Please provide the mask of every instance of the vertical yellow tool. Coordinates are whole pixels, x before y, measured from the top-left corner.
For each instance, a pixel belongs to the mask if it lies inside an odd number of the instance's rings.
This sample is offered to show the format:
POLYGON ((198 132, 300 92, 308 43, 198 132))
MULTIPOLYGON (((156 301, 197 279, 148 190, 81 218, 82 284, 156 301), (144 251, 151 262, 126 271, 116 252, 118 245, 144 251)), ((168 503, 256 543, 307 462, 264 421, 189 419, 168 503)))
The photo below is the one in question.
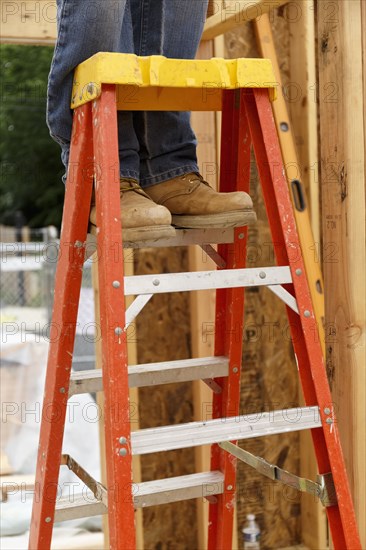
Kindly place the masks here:
MULTIPOLYGON (((303 185, 300 179, 292 179, 287 175, 290 193, 294 206, 294 213, 299 236, 300 245, 317 321, 320 340, 324 356, 325 352, 324 317, 325 313, 324 306, 323 280, 320 265, 320 260, 316 258, 314 238, 311 226, 309 211, 303 185)), ((276 79, 280 89, 276 99, 272 104, 273 112, 278 133, 284 166, 299 166, 294 139, 284 97, 281 92, 282 86, 280 71, 275 50, 271 28, 268 14, 262 14, 255 22, 258 46, 263 57, 271 60, 276 79)))

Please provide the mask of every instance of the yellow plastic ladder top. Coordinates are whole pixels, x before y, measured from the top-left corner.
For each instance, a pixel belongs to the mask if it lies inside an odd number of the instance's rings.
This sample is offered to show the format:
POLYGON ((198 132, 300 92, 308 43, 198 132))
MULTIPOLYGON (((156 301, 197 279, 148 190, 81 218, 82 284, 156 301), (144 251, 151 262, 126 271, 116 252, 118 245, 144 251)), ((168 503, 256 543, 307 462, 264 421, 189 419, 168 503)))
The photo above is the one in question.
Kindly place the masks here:
POLYGON ((75 71, 71 107, 75 108, 99 97, 102 84, 117 84, 118 110, 189 110, 212 111, 221 110, 222 90, 242 88, 268 88, 271 100, 275 99, 277 84, 270 59, 248 59, 244 58, 228 60, 217 58, 206 60, 169 59, 162 56, 139 57, 133 54, 108 53, 100 52, 79 65, 75 71))

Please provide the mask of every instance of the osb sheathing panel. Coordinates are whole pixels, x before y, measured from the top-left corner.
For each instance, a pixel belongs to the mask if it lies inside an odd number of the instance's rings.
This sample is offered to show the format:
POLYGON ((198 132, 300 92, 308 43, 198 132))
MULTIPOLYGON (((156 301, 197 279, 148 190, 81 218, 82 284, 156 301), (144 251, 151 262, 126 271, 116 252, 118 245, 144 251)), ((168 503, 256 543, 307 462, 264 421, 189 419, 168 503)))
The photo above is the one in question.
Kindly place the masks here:
MULTIPOLYGON (((162 295, 155 295, 137 319, 136 333, 137 337, 138 362, 143 363, 190 358, 190 335, 189 298, 187 292, 162 295)), ((148 508, 144 510, 144 539, 145 549, 166 549, 183 550, 187 548, 196 548, 197 534, 195 501, 186 501, 172 504, 148 508)), ((150 388, 140 388, 139 393, 139 419, 141 428, 188 422, 193 420, 192 395, 192 383, 182 383, 150 388)), ((142 456, 142 480, 146 481, 194 473, 194 453, 191 449, 142 456)), ((135 252, 135 274, 164 273, 186 271, 188 267, 186 250, 181 248, 147 249, 135 252)))
MULTIPOLYGON (((249 289, 246 293, 246 302, 242 384, 241 413, 245 414, 265 410, 283 409, 298 405, 298 395, 297 374, 288 327, 287 315, 284 307, 268 289, 249 289)), ((246 514, 255 513, 262 532, 261 549, 285 547, 300 541, 300 507, 301 499, 297 492, 273 482, 257 473, 250 467, 240 463, 238 467, 238 495, 237 499, 238 525, 239 530, 244 523, 246 514)), ((259 221, 249 229, 248 245, 248 267, 274 265, 273 249, 264 205, 256 171, 252 169, 251 194, 259 221)), ((299 466, 299 436, 295 433, 248 440, 241 446, 245 449, 297 474, 299 466)), ((248 24, 227 34, 225 38, 227 57, 259 57, 252 25, 248 24)), ((278 56, 284 84, 289 81, 288 60, 288 19, 285 8, 271 14, 278 56)))

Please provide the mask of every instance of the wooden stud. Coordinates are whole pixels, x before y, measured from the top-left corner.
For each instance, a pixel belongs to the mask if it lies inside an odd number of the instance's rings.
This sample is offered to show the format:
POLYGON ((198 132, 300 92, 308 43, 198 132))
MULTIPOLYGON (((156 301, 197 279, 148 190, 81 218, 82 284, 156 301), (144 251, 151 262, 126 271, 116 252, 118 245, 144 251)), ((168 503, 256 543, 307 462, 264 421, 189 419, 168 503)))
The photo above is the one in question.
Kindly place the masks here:
POLYGON ((321 175, 323 234, 323 259, 325 286, 327 371, 337 412, 340 435, 357 517, 362 546, 366 548, 365 487, 366 483, 365 456, 366 452, 365 357, 365 183, 365 69, 365 42, 363 20, 365 24, 365 3, 361 0, 350 2, 317 2, 320 131, 321 135, 321 175))
POLYGON ((289 19, 289 49, 290 53, 289 66, 291 82, 285 92, 292 122, 294 138, 299 162, 301 178, 308 195, 312 230, 315 242, 320 243, 320 212, 319 189, 318 150, 318 131, 316 85, 317 87, 316 62, 315 17, 315 6, 314 0, 300 0, 296 5, 297 13, 289 19))
MULTIPOLYGON (((139 550, 143 550, 144 546, 143 529, 143 509, 139 509, 135 511, 136 535, 136 548, 139 550)), ((133 250, 124 249, 124 270, 125 276, 132 276, 134 273, 134 255, 133 250)), ((137 364, 137 341, 132 338, 127 338, 128 360, 128 364, 137 364)), ((139 456, 134 456, 132 460, 133 474, 134 483, 138 483, 141 482, 141 460, 139 456)), ((130 388, 130 401, 133 405, 134 409, 138 411, 139 392, 138 388, 130 388)), ((136 415, 132 424, 132 432, 140 429, 138 415, 136 415)), ((128 308, 134 297, 129 295, 126 299, 126 308, 128 308)))
MULTIPOLYGON (((95 315, 97 326, 99 326, 100 313, 99 312, 99 285, 98 274, 97 255, 93 255, 92 274, 94 295, 95 315)), ((101 465, 101 481, 106 487, 106 460, 105 439, 104 426, 103 422, 99 422, 100 455, 101 465)), ((143 512, 141 508, 135 511, 136 533, 136 545, 139 550, 143 550, 144 546, 143 539, 143 512)), ((134 271, 133 256, 133 250, 124 250, 124 272, 125 276, 132 276, 134 271)), ((136 341, 130 339, 127 343, 128 355, 128 360, 129 364, 136 364, 137 360, 137 348, 136 341)), ((134 456, 132 461, 133 471, 133 478, 135 483, 141 482, 141 461, 139 456, 134 456)), ((101 339, 96 337, 95 346, 95 353, 96 355, 95 368, 102 369, 102 358, 101 339)), ((104 547, 109 548, 108 516, 103 514, 102 519, 104 538, 104 547)), ((138 388, 132 388, 130 391, 130 401, 138 410, 138 388)), ((97 392, 97 402, 100 410, 104 410, 104 394, 101 392, 97 392)), ((126 298, 126 308, 133 301, 133 295, 126 298)), ((137 419, 137 424, 135 420, 133 426, 134 430, 139 430, 138 416, 137 419)))
MULTIPOLYGON (((311 224, 316 247, 321 241, 319 186, 317 96, 316 90, 317 86, 315 40, 315 6, 313 0, 301 0, 297 5, 298 14, 289 22, 290 32, 290 56, 289 63, 292 87, 292 96, 290 86, 287 92, 289 108, 300 169, 301 178, 309 200, 311 224)), ((325 510, 320 503, 316 503, 308 495, 304 495, 301 501, 301 520, 302 540, 309 548, 325 548, 327 543, 327 526, 325 510)), ((317 468, 311 437, 307 431, 302 431, 300 435, 300 461, 302 474, 311 479, 315 479, 317 468)))
POLYGON ((51 45, 55 43, 57 35, 56 20, 57 9, 55 0, 51 1, 47 0, 29 1, 13 0, 9 1, 5 0, 0 0, 1 18, 1 32, 0 43, 38 45, 51 45))
MULTIPOLYGON (((215 291, 190 292, 191 332, 192 357, 209 356, 214 354, 214 339, 215 291)), ((206 179, 215 187, 217 186, 217 164, 215 140, 216 131, 215 120, 215 112, 192 112, 192 126, 197 136, 198 142, 197 155, 202 176, 206 179)), ((194 416, 195 420, 211 419, 212 409, 212 391, 202 382, 193 382, 194 406, 194 416)), ((197 502, 198 548, 207 548, 208 503, 202 499, 197 502)), ((189 270, 193 271, 214 269, 214 265, 211 259, 197 245, 189 248, 189 270)), ((196 471, 210 471, 210 446, 195 448, 196 471)), ((197 58, 207 58, 213 57, 213 42, 205 42, 200 45, 197 58)))
MULTIPOLYGON (((100 333, 100 297, 99 292, 98 263, 97 253, 94 253, 92 260, 92 279, 94 302, 95 321, 98 332, 100 333)), ((99 421, 99 444, 101 483, 107 487, 106 464, 106 455, 104 421, 99 421)), ((95 338, 95 369, 102 369, 102 345, 101 338, 95 338)), ((102 527, 104 538, 104 544, 105 548, 109 548, 108 515, 102 515, 102 527)), ((98 407, 100 411, 104 411, 104 396, 103 392, 98 392, 96 397, 98 407)), ((101 414, 101 420, 104 418, 101 414)))

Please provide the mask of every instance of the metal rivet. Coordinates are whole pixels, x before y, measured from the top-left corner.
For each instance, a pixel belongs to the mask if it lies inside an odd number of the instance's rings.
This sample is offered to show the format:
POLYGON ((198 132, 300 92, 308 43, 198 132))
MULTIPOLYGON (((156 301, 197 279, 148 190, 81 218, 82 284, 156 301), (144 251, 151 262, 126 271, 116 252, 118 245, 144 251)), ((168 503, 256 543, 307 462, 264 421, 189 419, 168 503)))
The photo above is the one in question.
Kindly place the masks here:
POLYGON ((239 239, 244 239, 244 235, 245 237, 244 233, 240 233, 238 236, 239 239))
POLYGON ((63 387, 61 387, 59 391, 61 393, 65 393, 65 388, 63 387))
POLYGON ((300 276, 302 273, 302 271, 299 267, 298 270, 297 268, 295 272, 296 274, 296 275, 300 276))
POLYGON ((233 373, 237 373, 238 372, 238 368, 236 367, 233 368, 233 373))
POLYGON ((119 449, 119 455, 122 456, 126 456, 127 454, 127 449, 123 448, 119 449))
POLYGON ((116 335, 121 335, 123 331, 124 330, 120 327, 116 327, 114 331, 116 335))
POLYGON ((259 277, 262 279, 265 279, 266 277, 266 273, 262 271, 259 273, 259 277))
POLYGON ((305 310, 304 312, 304 316, 308 318, 309 316, 310 318, 311 314, 309 310, 305 310))
POLYGON ((75 240, 75 246, 76 248, 80 248, 84 245, 83 244, 82 242, 77 240, 76 242, 75 240))
POLYGON ((94 90, 94 86, 91 84, 90 83, 87 87, 87 91, 89 94, 93 94, 94 90))
POLYGON ((116 280, 114 282, 113 280, 112 286, 115 288, 119 288, 120 286, 120 282, 116 280))
POLYGON ((119 439, 119 443, 121 444, 125 444, 127 443, 127 439, 124 437, 120 437, 119 439))
POLYGON ((333 419, 328 417, 326 420, 327 425, 328 424, 332 424, 333 423, 333 419))
POLYGON ((160 281, 158 279, 154 279, 152 282, 152 283, 154 286, 158 286, 160 285, 160 281))
POLYGON ((329 415, 331 411, 330 408, 326 407, 324 409, 324 413, 327 415, 329 415))
POLYGON ((227 488, 228 491, 230 491, 234 488, 233 487, 232 485, 228 485, 227 488))
POLYGON ((52 519, 51 517, 46 517, 45 520, 46 523, 50 523, 52 519))
POLYGON ((289 126, 286 122, 282 122, 281 121, 280 126, 281 131, 286 132, 289 130, 289 126))

